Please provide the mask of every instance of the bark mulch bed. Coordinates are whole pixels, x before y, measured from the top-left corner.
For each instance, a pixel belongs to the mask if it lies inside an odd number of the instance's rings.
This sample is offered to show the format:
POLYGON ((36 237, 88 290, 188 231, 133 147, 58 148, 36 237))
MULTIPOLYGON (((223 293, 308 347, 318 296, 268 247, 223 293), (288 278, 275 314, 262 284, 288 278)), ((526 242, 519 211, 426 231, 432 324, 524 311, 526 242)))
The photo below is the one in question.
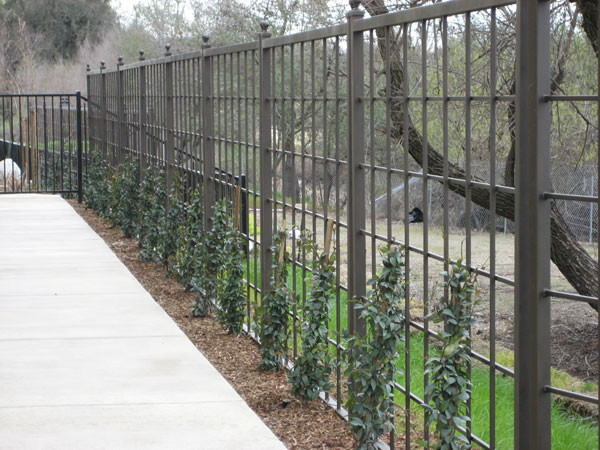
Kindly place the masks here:
POLYGON ((247 403, 289 449, 352 449, 356 446, 345 421, 321 401, 303 403, 291 395, 286 372, 261 372, 258 368, 260 359, 259 346, 247 335, 235 336, 227 334, 212 318, 195 318, 190 313, 195 294, 185 291, 177 281, 166 277, 166 268, 158 263, 139 261, 137 257, 138 249, 135 239, 125 237, 121 230, 111 226, 93 211, 71 200, 70 204, 104 240, 161 307, 166 311, 195 345, 229 382, 247 403), (286 408, 281 407, 284 400, 290 400, 286 408))

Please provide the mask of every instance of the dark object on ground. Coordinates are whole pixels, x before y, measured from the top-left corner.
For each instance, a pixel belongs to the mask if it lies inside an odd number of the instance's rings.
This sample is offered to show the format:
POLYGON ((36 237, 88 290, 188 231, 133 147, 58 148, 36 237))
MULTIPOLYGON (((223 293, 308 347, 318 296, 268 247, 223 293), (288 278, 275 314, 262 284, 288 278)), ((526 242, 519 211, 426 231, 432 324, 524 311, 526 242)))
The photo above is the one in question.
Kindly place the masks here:
POLYGON ((423 222, 423 213, 421 209, 417 207, 414 207, 410 212, 408 216, 408 223, 419 223, 423 222))
POLYGON ((290 404, 290 400, 288 399, 283 399, 280 405, 272 409, 275 410, 284 409, 290 404))

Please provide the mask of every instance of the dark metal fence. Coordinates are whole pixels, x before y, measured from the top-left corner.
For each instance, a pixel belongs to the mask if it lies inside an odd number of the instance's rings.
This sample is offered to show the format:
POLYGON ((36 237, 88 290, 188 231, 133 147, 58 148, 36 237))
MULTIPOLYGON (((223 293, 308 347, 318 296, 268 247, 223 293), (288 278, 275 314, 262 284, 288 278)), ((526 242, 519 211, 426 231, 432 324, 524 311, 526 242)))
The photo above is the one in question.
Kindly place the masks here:
MULTIPOLYGON (((553 203, 558 200, 598 203, 598 196, 553 194, 550 181, 551 109, 553 102, 590 102, 598 108, 599 93, 558 96, 550 92, 550 1, 457 0, 366 18, 355 0, 344 24, 287 36, 271 37, 266 23, 255 42, 212 48, 206 36, 201 51, 172 56, 168 48, 162 59, 134 63, 109 70, 104 66, 88 75, 90 146, 116 165, 129 155, 139 156, 140 169, 152 163, 167 169, 167 190, 179 169, 193 174, 193 185, 202 187, 207 213, 217 199, 214 183, 235 188, 244 173, 247 184, 240 186, 248 200, 246 237, 253 252, 247 252, 248 328, 252 325, 251 309, 259 304, 270 283, 272 234, 278 228, 311 230, 322 245, 328 221, 335 222, 336 298, 332 309, 330 343, 339 363, 344 353, 343 331, 366 333, 353 301, 367 294, 367 278, 378 272, 378 249, 391 242, 406 246, 406 345, 396 382, 401 446, 416 446, 413 425, 420 422, 425 439, 429 434, 421 404, 428 401, 423 363, 439 338, 439 330, 428 318, 437 295, 449 295, 447 288, 437 287, 444 278, 438 274, 458 258, 479 275, 483 297, 480 310, 489 317, 489 334, 480 351, 472 350, 474 365, 487 367, 486 400, 469 403, 470 426, 463 432, 473 444, 482 448, 507 447, 497 439, 496 388, 501 377, 514 377, 514 445, 522 449, 550 449, 551 394, 598 404, 598 399, 550 386, 550 298, 597 303, 597 282, 570 294, 552 288, 550 275, 551 247, 560 251, 559 231, 568 237, 568 227, 563 229, 553 203), (496 306, 507 298, 514 307, 515 369, 497 362, 496 306), (487 209, 491 225, 501 218, 515 222, 515 247, 510 247, 510 262, 500 265, 497 231, 493 225, 483 239, 471 221, 473 207, 487 209), (516 89, 512 91, 499 81, 499 57, 517 54, 516 89), (498 155, 510 152, 511 129, 516 162, 515 185, 498 175, 498 155), (465 218, 463 230, 449 226, 450 193, 459 194, 465 218), (441 223, 432 223, 430 182, 442 187, 441 223), (421 207, 423 224, 408 225, 412 207, 421 207), (515 37, 498 45, 501 27, 516 29, 515 37), (485 177, 476 176, 474 160, 487 166, 485 177), (490 38, 480 39, 483 26, 490 38), (475 73, 485 73, 483 84, 475 73), (502 120, 507 110, 512 120, 502 120)), ((308 268, 303 254, 294 260, 290 283, 302 303, 305 297, 308 268)), ((346 381, 338 368, 333 391, 322 397, 341 414, 346 381)), ((297 355, 299 321, 295 319, 290 358, 297 355)), ((570 282, 566 261, 553 260, 570 282)), ((295 238, 290 240, 293 255, 297 255, 295 238)), ((395 447, 395 435, 387 441, 395 447)))
POLYGON ((50 193, 77 194, 79 201, 82 201, 83 177, 87 169, 87 147, 86 104, 79 92, 75 94, 28 94, 0 95, 0 193, 29 193, 33 192, 50 193))

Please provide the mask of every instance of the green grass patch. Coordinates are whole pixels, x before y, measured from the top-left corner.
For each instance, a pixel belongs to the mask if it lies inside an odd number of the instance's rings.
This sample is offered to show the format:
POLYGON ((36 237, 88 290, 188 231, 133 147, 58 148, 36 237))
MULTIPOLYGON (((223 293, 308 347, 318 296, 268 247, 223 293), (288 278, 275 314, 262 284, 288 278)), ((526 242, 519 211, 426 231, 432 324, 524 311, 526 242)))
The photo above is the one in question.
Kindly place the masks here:
MULTIPOLYGON (((567 450, 597 449, 598 433, 595 419, 583 417, 565 410, 564 406, 555 401, 552 406, 552 448, 567 450)), ((499 449, 512 449, 514 440, 514 383, 512 378, 501 374, 494 376, 495 398, 496 446, 499 449)), ((475 361, 472 368, 472 432, 487 442, 490 438, 490 390, 491 384, 489 367, 475 361)), ((410 375, 411 391, 423 399, 424 383, 424 335, 415 331, 410 338, 410 375)), ((594 394, 596 387, 593 383, 584 383, 562 372, 552 369, 553 385, 574 390, 574 383, 578 391, 594 394)), ((299 305, 302 301, 304 289, 308 289, 311 273, 298 267, 289 269, 288 283, 295 283, 299 305)), ((348 321, 347 302, 347 292, 339 290, 340 331, 346 330, 348 321)), ((260 288, 260 260, 254 265, 254 255, 250 254, 250 264, 246 266, 248 279, 253 283, 255 273, 260 288)), ((411 406, 414 425, 417 430, 424 428, 423 409, 412 401, 411 406)), ((337 331, 337 310, 335 302, 330 308, 329 328, 331 337, 335 339, 337 331)), ((497 362, 510 368, 514 366, 514 357, 512 352, 502 352, 497 354, 497 362)), ((404 395, 396 390, 395 402, 403 408, 405 402, 404 395)), ((251 289, 250 296, 251 302, 260 301, 260 295, 251 289)), ((434 339, 429 339, 430 354, 434 354, 436 350, 434 339)), ((397 363, 398 369, 405 371, 404 359, 400 358, 397 363)), ((401 385, 405 385, 407 379, 403 374, 396 379, 401 385)), ((407 351, 404 343, 399 352, 402 356, 407 351)), ((335 349, 330 345, 331 352, 335 354, 335 349)), ((399 423, 397 429, 401 432, 402 428, 399 423)))

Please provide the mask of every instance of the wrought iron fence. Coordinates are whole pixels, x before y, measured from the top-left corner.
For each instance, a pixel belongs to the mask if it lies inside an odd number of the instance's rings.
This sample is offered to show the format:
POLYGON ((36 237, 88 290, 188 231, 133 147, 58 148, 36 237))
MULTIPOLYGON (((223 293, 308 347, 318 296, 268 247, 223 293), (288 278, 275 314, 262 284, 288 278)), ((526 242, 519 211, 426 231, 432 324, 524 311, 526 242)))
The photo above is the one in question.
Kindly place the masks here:
MULTIPOLYGON (((251 309, 259 304, 270 284, 272 235, 276 228, 309 229, 322 244, 328 221, 335 222, 336 288, 329 340, 339 363, 344 353, 343 331, 366 333, 365 324, 358 314, 353 300, 367 295, 367 279, 379 270, 378 248, 394 242, 406 247, 406 345, 395 382, 403 446, 415 446, 414 423, 421 423, 425 439, 429 438, 422 405, 428 402, 423 364, 440 335, 428 317, 437 295, 449 295, 447 287, 437 287, 450 263, 460 258, 480 277, 484 299, 481 309, 489 316, 489 336, 481 351, 471 350, 475 364, 487 366, 486 400, 468 403, 470 421, 464 433, 473 444, 485 449, 508 446, 497 439, 496 386, 500 377, 514 377, 514 444, 518 449, 550 448, 550 395, 563 396, 598 404, 598 399, 550 386, 550 297, 597 304, 597 270, 588 287, 576 286, 578 293, 553 290, 550 275, 551 248, 567 260, 553 260, 570 283, 569 256, 564 246, 578 241, 564 221, 555 202, 583 202, 591 207, 593 225, 588 230, 597 230, 597 188, 581 194, 551 192, 550 149, 553 141, 550 109, 553 102, 600 102, 597 91, 584 95, 555 95, 550 89, 549 1, 458 0, 381 15, 366 18, 355 0, 344 24, 273 38, 264 23, 255 42, 212 48, 206 36, 201 51, 171 56, 168 45, 164 58, 133 63, 88 73, 90 147, 116 165, 129 155, 139 156, 140 170, 150 164, 166 167, 168 190, 177 171, 191 172, 194 186, 202 187, 207 215, 216 201, 215 183, 232 187, 244 173, 250 223, 246 236, 251 252, 247 252, 248 330, 252 325, 251 309), (515 302, 515 369, 507 367, 497 361, 496 319, 500 288, 515 302), (513 223, 516 245, 508 263, 499 265, 497 223, 513 223), (499 60, 517 57, 516 90, 499 82, 499 60), (499 154, 508 154, 516 148, 514 183, 499 175, 499 154), (487 231, 483 239, 473 218, 477 210, 486 211, 487 231), (422 224, 409 224, 409 217, 415 206, 422 213, 422 224), (499 36, 508 27, 517 32, 500 47, 499 36), (451 225, 452 209, 461 208, 463 219, 451 225), (432 191, 442 199, 432 213, 432 191), (485 27, 490 39, 476 39, 485 27)), ((294 258, 290 284, 302 302, 305 298, 308 268, 303 254, 294 258)), ((333 391, 322 397, 343 416, 344 378, 338 368, 333 391)), ((289 357, 298 355, 297 319, 289 357)), ((291 239, 292 255, 297 255, 295 239, 291 239)), ((387 441, 395 447, 395 435, 387 441)))

